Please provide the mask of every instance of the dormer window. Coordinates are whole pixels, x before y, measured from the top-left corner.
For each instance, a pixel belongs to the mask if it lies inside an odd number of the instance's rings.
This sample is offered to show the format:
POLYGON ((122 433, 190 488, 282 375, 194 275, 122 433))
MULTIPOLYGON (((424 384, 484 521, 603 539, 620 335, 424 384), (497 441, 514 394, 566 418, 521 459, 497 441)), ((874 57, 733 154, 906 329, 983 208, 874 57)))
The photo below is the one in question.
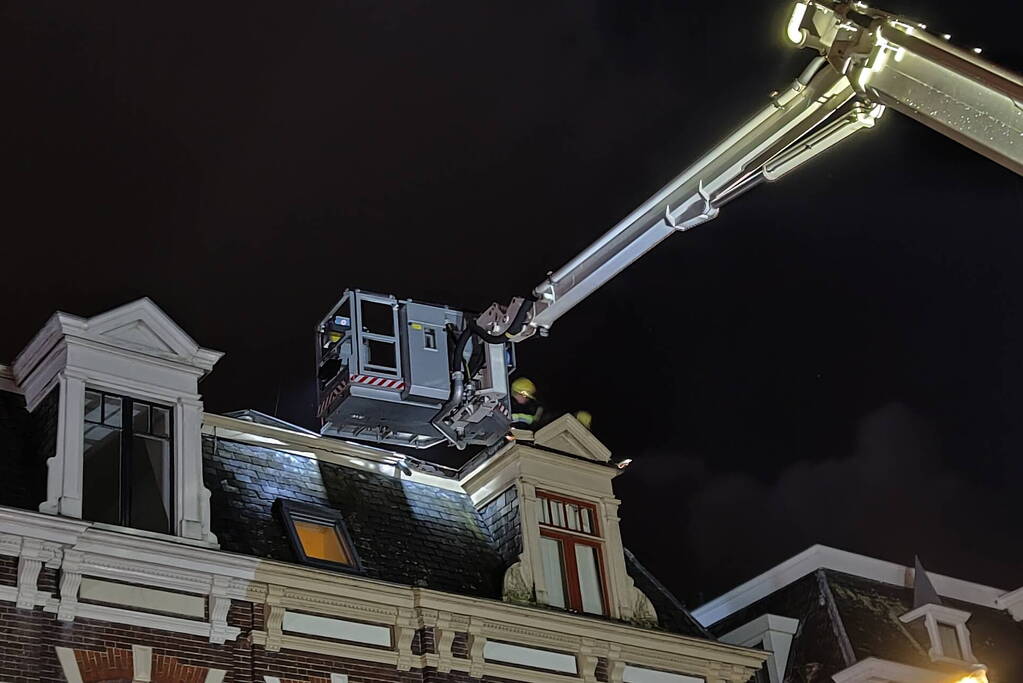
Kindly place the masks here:
POLYGON ((595 505, 545 492, 537 491, 538 517, 540 524, 540 546, 547 589, 547 605, 578 612, 607 615, 607 603, 602 554, 595 505))
POLYGON ((86 389, 85 394, 83 445, 84 466, 83 472, 82 517, 86 520, 113 524, 162 533, 171 533, 173 516, 172 505, 172 410, 168 407, 123 396, 86 389))
POLYGON ((937 604, 926 604, 900 616, 901 621, 908 623, 922 618, 930 643, 929 654, 932 661, 945 661, 958 664, 977 662, 972 650, 970 633, 966 625, 971 613, 937 604))

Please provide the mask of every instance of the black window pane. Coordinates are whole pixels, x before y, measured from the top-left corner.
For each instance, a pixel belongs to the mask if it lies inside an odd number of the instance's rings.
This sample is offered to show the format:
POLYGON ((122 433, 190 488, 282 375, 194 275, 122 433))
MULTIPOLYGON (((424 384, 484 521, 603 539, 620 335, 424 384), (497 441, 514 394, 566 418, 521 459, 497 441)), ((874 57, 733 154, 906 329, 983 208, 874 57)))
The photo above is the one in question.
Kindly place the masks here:
POLYGON ((151 409, 151 433, 156 436, 165 437, 169 437, 170 418, 168 409, 153 406, 151 409))
POLYGON ((97 392, 85 391, 85 421, 97 423, 102 422, 102 396, 97 392))
POLYGON ((82 516, 85 520, 120 524, 120 463, 121 435, 120 430, 100 425, 86 423, 84 431, 83 504, 82 516))
POLYGON ((103 423, 109 426, 118 428, 122 426, 122 405, 123 401, 120 397, 114 396, 104 395, 104 416, 103 423))
POLYGON ((393 324, 394 316, 393 310, 390 305, 368 301, 363 301, 361 307, 362 318, 361 322, 361 326, 364 331, 376 334, 390 336, 394 336, 394 328, 393 324))
POLYGON ((393 371, 397 370, 395 347, 393 343, 374 340, 366 340, 369 353, 368 364, 377 367, 393 371))
POLYGON ((131 469, 131 516, 130 525, 135 528, 166 533, 171 531, 170 516, 171 486, 170 445, 167 440, 140 435, 135 435, 132 440, 131 469))
POLYGON ((149 427, 149 421, 150 409, 148 405, 136 402, 132 404, 133 422, 133 429, 135 434, 148 434, 150 430, 149 427))

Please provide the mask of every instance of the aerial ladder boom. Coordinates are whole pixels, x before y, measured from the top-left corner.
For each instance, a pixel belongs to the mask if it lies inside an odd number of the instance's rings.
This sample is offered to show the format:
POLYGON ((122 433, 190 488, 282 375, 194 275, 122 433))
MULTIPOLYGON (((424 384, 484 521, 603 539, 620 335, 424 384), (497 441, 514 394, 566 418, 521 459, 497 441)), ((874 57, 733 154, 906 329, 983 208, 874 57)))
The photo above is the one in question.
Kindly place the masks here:
POLYGON ((1019 174, 1023 174, 1023 79, 952 44, 949 37, 929 34, 924 25, 856 2, 797 0, 784 32, 790 43, 816 51, 817 55, 785 91, 772 93, 770 102, 757 114, 524 297, 517 297, 506 305, 494 304, 479 315, 357 290, 349 291, 318 327, 320 412, 324 433, 422 448, 446 441, 462 449, 468 443, 491 445, 507 433, 509 407, 507 376, 515 361, 511 344, 548 331, 561 316, 670 235, 691 229, 716 217, 723 206, 760 183, 776 181, 855 133, 872 128, 887 107, 903 113, 1019 174))
POLYGON ((796 2, 784 33, 792 43, 820 53, 785 92, 773 94, 768 106, 569 262, 536 286, 529 297, 516 298, 507 306, 493 305, 476 320, 487 333, 521 341, 538 332, 544 336, 556 320, 587 296, 668 236, 711 220, 728 201, 763 181, 774 181, 858 131, 871 128, 886 106, 899 111, 1023 175, 1023 79, 951 44, 947 38, 928 34, 924 25, 857 3, 816 0, 796 2))

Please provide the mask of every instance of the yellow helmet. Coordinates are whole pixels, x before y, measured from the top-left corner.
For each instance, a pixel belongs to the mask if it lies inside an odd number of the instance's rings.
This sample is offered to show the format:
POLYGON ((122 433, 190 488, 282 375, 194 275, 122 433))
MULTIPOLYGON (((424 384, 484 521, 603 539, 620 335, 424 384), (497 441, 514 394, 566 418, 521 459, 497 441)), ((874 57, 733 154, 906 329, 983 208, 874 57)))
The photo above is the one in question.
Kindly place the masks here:
POLYGON ((591 429, 592 419, 592 415, 588 411, 580 410, 575 413, 575 417, 577 421, 581 423, 587 430, 591 429))
POLYGON ((523 377, 519 377, 512 382, 511 389, 513 394, 518 394, 530 399, 535 399, 536 391, 536 386, 530 379, 523 377))

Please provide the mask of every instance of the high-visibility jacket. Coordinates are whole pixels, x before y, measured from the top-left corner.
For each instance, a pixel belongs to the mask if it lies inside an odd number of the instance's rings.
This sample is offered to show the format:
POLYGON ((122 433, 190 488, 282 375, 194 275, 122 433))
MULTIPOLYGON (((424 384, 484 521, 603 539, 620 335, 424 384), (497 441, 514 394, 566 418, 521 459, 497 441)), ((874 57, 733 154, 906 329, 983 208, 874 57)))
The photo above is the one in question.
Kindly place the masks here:
POLYGON ((511 407, 512 410, 511 419, 512 426, 529 429, 535 429, 538 425, 542 416, 543 410, 541 405, 535 400, 531 400, 521 404, 513 400, 511 407))

